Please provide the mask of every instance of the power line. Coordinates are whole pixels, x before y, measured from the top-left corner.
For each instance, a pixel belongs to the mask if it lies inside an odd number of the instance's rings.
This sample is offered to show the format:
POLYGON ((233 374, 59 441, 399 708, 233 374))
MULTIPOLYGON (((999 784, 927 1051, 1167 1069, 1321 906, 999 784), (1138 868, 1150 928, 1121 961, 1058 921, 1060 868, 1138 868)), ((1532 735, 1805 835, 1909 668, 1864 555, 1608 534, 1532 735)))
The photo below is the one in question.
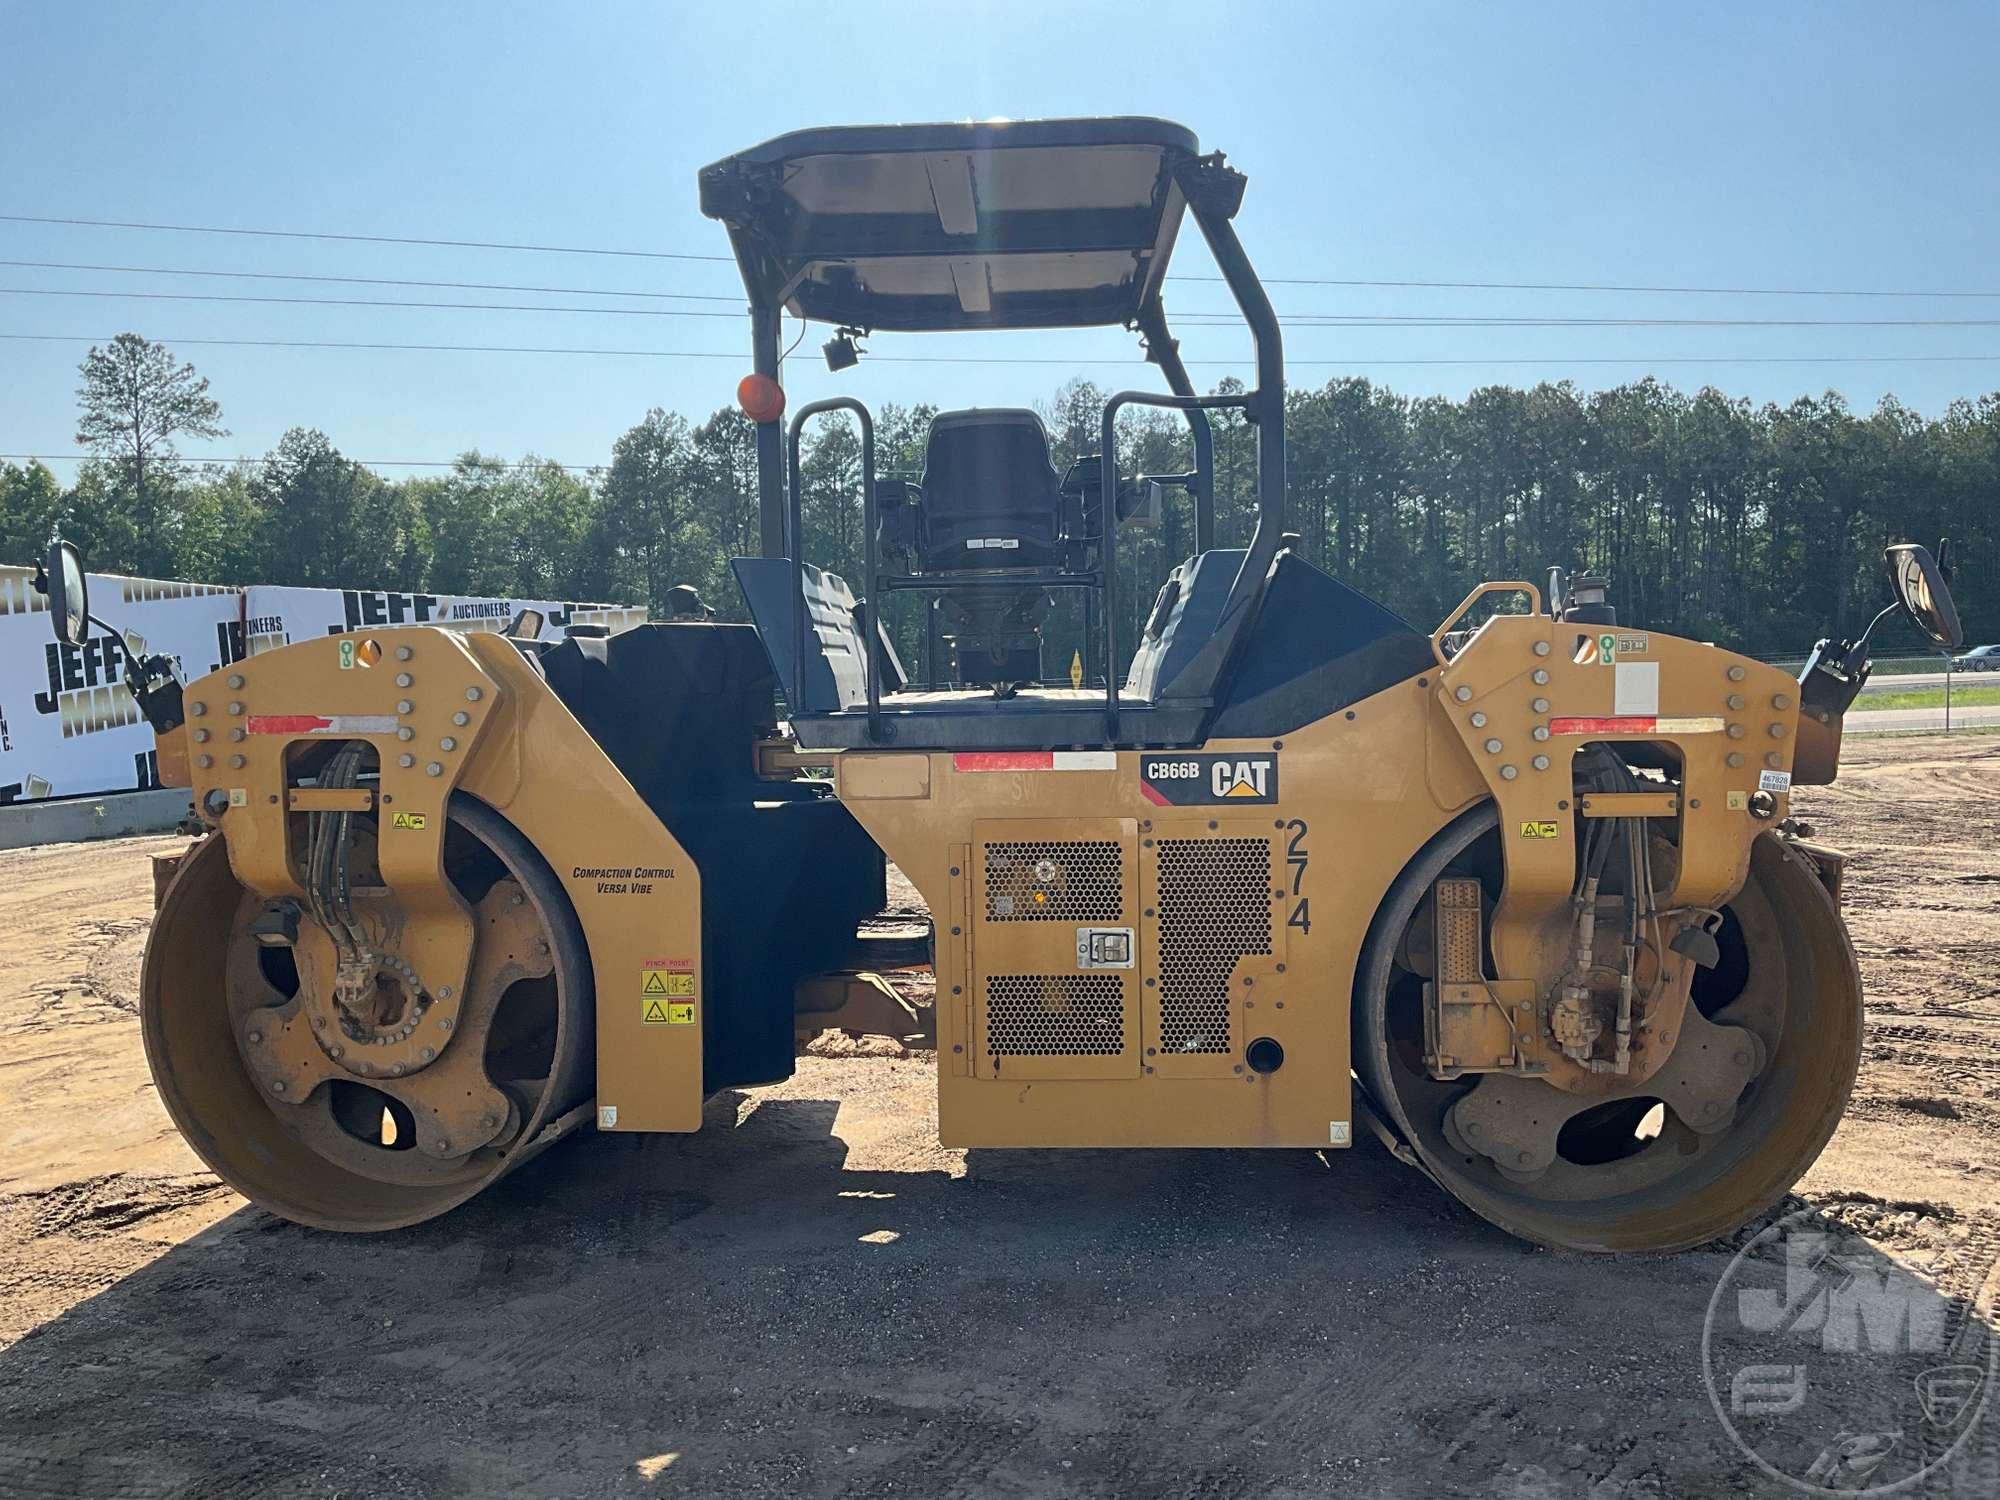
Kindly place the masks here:
POLYGON ((318 298, 88 289, 53 289, 0 287, 0 295, 42 296, 105 299, 162 300, 241 304, 433 309, 644 316, 648 317, 742 319, 742 312, 701 309, 679 309, 564 306, 345 298, 318 298))
MULTIPOLYGON (((330 275, 0 259, 0 267, 207 278, 439 289, 478 290, 722 303, 742 306, 742 295, 684 293, 529 284, 330 275)), ((1281 312, 1279 316, 1292 326, 1368 326, 1374 324, 1418 326, 1962 326, 1990 326, 1995 320, 1717 320, 1649 318, 1551 318, 1469 315, 1281 312)), ((1174 323, 1194 326, 1241 324, 1241 314, 1233 309, 1193 309, 1173 314, 1174 323)), ((492 304, 381 303, 357 305, 444 307, 488 307, 492 304)), ((167 294, 99 290, 68 295, 134 296, 167 294)), ((13 289, 20 294, 65 295, 65 289, 13 289)))
POLYGON ((659 300, 746 303, 743 296, 542 285, 240 271, 186 268, 107 265, 102 264, 0 259, 0 266, 6 267, 193 277, 443 289, 485 290, 547 294, 638 298, 659 300))
MULTIPOLYGON (((1279 314, 1286 327, 1401 328, 1534 328, 1567 327, 1591 328, 1746 327, 1767 328, 1982 327, 2000 326, 2000 318, 1966 319, 1835 319, 1675 318, 1649 317, 1611 318, 1388 314, 1279 314)), ((1196 326, 1225 326, 1242 321, 1230 315, 1198 313, 1173 316, 1172 323, 1196 326)))
MULTIPOLYGON (((171 338, 157 341, 182 346, 293 348, 375 351, 512 353, 516 354, 622 356, 657 358, 717 359, 747 363, 749 354, 720 351, 690 351, 452 344, 398 343, 350 341, 215 338, 171 338)), ((67 343, 104 343, 116 336, 89 336, 0 333, 1 340, 67 343)))
MULTIPOLYGON (((509 461, 469 453, 468 457, 478 469, 529 470, 552 467, 574 472, 586 472, 607 467, 606 463, 590 464, 571 464, 545 459, 509 461)), ((271 465, 284 461, 274 455, 201 458, 176 455, 148 461, 183 466, 271 465)), ((345 461, 373 468, 457 468, 468 459, 443 460, 402 460, 350 459, 341 454, 345 461)), ((100 456, 93 454, 63 453, 0 453, 0 461, 67 462, 88 462, 100 456)))
MULTIPOLYGON (((1753 327, 2000 326, 2000 320, 1976 319, 1840 320, 1545 317, 1494 315, 1280 312, 1281 320, 1292 327, 1381 325, 1419 327, 1499 326, 1550 327, 1666 327, 1670 326, 1753 327)), ((637 298, 660 301, 727 303, 741 308, 744 296, 528 284, 333 275, 0 259, 0 267, 243 280, 637 298)), ((504 305, 385 301, 350 303, 321 299, 269 299, 347 305, 466 308, 498 310, 623 312, 627 309, 518 308, 504 305)), ((1172 314, 1173 323, 1187 326, 1236 325, 1243 321, 1236 310, 1193 309, 1172 314)), ((173 294, 115 290, 23 289, 8 289, 15 294, 163 297, 173 294)))
MULTIPOLYGON (((686 293, 527 284, 312 274, 0 259, 0 267, 326 284, 493 291, 723 303, 741 307, 745 299, 740 295, 686 293)), ((1532 326, 1785 326, 1995 326, 2000 320, 1831 320, 1615 318, 1543 318, 1523 316, 1280 312, 1288 326, 1532 326)), ((1239 311, 1196 309, 1174 313, 1171 321, 1186 326, 1232 325, 1242 323, 1239 311)), ((63 289, 12 289, 18 294, 126 296, 161 296, 169 294, 116 291, 67 292, 63 289)), ((479 304, 369 302, 349 305, 492 308, 496 310, 522 310, 479 304)), ((543 309, 547 311, 624 311, 620 309, 543 309)))
MULTIPOLYGON (((1308 285, 1398 289, 1484 290, 1691 295, 1887 298, 2000 298, 2000 290, 1783 288, 1682 285, 1657 285, 1586 283, 1526 282, 1259 276, 1265 285, 1308 285)), ((1175 274, 1165 278, 1174 281, 1227 284, 1221 275, 1175 274)))
MULTIPOLYGON (((1399 330, 1433 328, 1887 328, 2000 327, 2000 318, 1970 319, 1703 319, 1681 318, 1556 318, 1367 314, 1281 315, 1286 327, 1399 330)), ((705 309, 607 307, 443 301, 166 292, 140 290, 0 287, 0 295, 101 299, 160 300, 236 304, 637 316, 661 318, 741 319, 741 312, 705 309)), ((1235 326, 1240 321, 1224 314, 1185 314, 1174 320, 1187 327, 1235 326)))
MULTIPOLYGON (((1314 285, 1379 288, 1698 295, 2000 299, 2000 290, 1932 289, 1830 288, 1569 282, 1347 278, 1319 276, 1261 276, 1266 285, 1314 285)), ((0 221, 87 227, 346 242, 391 244, 668 260, 699 263, 734 264, 732 256, 693 253, 437 238, 100 220, 87 218, 0 214, 0 221)), ((1227 284, 1220 275, 1172 274, 1167 280, 1227 284)))
MULTIPOLYGON (((1783 355, 1575 356, 1403 358, 1287 359, 1293 368, 1410 367, 1439 366, 1466 367, 1751 364, 1799 364, 2000 363, 2000 354, 1920 354, 1854 355, 1783 355)), ((159 342, 187 346, 281 348, 419 352, 455 352, 666 359, 709 359, 748 363, 748 353, 614 348, 211 338, 165 338, 159 342)), ((871 363, 1135 367, 1138 359, 1044 357, 884 355, 867 355, 871 363)), ((0 332, 4 340, 81 344, 108 342, 111 336, 56 335, 0 332)), ((1244 368, 1255 362, 1247 355, 1239 359, 1186 360, 1190 367, 1244 368)))
POLYGON ((104 228, 329 241, 481 249, 733 264, 733 257, 718 255, 437 238, 154 223, 79 218, 0 214, 0 221, 104 228))

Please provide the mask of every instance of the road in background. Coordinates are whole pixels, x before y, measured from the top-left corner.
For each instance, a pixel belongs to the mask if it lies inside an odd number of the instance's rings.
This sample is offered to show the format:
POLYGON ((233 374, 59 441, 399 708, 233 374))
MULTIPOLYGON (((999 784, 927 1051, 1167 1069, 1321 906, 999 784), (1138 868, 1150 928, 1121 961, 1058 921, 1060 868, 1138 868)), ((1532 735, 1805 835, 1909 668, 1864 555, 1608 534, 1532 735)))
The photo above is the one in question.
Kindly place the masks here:
MULTIPOLYGON (((1843 720, 1848 734, 1864 733, 1942 731, 1945 727, 1945 713, 1942 707, 1886 710, 1850 710, 1843 720)), ((2000 727, 2000 706, 1989 705, 1977 707, 1954 707, 1949 718, 1952 730, 1993 727, 2000 727)))
MULTIPOLYGON (((1948 675, 1940 671, 1899 675, 1875 675, 1862 688, 1862 694, 1913 691, 1928 689, 1943 689, 1948 675)), ((1954 691, 1971 687, 2000 686, 2000 672, 1988 671, 1958 671, 1949 675, 1954 691)))

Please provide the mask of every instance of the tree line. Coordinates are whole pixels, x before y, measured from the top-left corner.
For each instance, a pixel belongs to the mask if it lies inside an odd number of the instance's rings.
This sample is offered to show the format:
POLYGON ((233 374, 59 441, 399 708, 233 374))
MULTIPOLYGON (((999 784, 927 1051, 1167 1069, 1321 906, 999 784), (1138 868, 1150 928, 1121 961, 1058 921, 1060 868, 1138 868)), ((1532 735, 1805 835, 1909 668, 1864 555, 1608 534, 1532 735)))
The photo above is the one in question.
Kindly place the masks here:
MULTIPOLYGON (((2000 638, 2000 393, 1959 401, 1928 418, 1888 398, 1863 415, 1833 392, 1762 406, 1706 388, 1690 394, 1651 378, 1592 393, 1564 383, 1480 388, 1462 400, 1406 396, 1356 377, 1287 395, 1288 521, 1308 559, 1428 629, 1481 579, 1538 578, 1550 563, 1608 573, 1622 620, 1766 655, 1803 652, 1818 636, 1856 631, 1886 598, 1879 553, 1889 540, 1950 538, 1961 569, 1953 586, 1972 639, 2000 638)), ((605 465, 580 473, 531 456, 515 461, 470 451, 442 474, 390 479, 344 456, 321 430, 294 427, 262 461, 215 464, 180 460, 176 436, 222 436, 221 411, 198 374, 159 345, 128 334, 83 361, 78 439, 92 454, 66 486, 43 464, 0 464, 0 561, 30 562, 55 528, 79 544, 94 570, 235 584, 260 583, 641 603, 659 610, 670 587, 691 582, 724 619, 743 617, 727 560, 757 549, 755 428, 733 407, 699 420, 654 408, 616 441, 605 465)), ((807 559, 858 581, 862 546, 859 437, 836 416, 809 433, 801 461, 807 559)), ((1120 538, 1119 636, 1127 651, 1164 572, 1193 549, 1187 497, 1171 489, 1162 525, 1120 538)), ((1217 542, 1241 546, 1254 522, 1255 435, 1239 412, 1214 412, 1217 542)), ((1121 471, 1161 473, 1192 468, 1190 444, 1178 414, 1133 409, 1121 421, 1121 471)), ((1059 468, 1096 445, 1103 390, 1073 379, 1040 405, 1059 468)), ((877 412, 877 471, 916 477, 932 407, 886 405, 877 412)), ((1050 625, 1052 675, 1068 666, 1079 604, 1063 599, 1050 625)), ((921 651, 914 598, 898 598, 889 612, 906 659, 921 651)), ((1917 649, 1907 630, 1880 647, 1917 649)))

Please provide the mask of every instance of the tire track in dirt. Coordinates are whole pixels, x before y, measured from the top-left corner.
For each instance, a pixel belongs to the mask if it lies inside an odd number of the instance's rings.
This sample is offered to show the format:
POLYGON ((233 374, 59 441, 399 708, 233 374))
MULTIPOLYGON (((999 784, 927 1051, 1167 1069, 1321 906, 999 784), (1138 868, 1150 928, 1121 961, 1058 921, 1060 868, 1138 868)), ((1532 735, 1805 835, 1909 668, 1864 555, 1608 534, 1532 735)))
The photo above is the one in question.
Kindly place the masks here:
POLYGON ((113 1235, 160 1214, 174 1212, 230 1194, 219 1181, 205 1173, 169 1178, 110 1173, 46 1190, 17 1194, 0 1205, 0 1213, 26 1218, 22 1231, 32 1239, 62 1234, 86 1238, 113 1235))

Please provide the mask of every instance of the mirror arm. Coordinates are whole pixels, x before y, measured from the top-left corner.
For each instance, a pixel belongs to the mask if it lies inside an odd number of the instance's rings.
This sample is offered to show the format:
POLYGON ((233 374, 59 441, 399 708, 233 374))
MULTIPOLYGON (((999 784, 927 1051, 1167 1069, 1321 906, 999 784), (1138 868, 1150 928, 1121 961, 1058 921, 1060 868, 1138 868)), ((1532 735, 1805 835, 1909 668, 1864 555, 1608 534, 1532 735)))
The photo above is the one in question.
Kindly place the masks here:
POLYGON ((1861 634, 1858 640, 1848 647, 1843 656, 1843 668, 1851 675, 1855 675, 1868 660, 1868 644, 1875 630, 1886 620, 1904 608, 1900 601, 1892 601, 1875 616, 1861 634))
POLYGON ((165 734, 182 725, 185 720, 182 697, 182 686, 174 670, 173 658, 163 653, 151 653, 135 659, 124 649, 124 634, 102 618, 85 613, 86 626, 93 626, 104 635, 118 642, 128 662, 123 684, 156 734, 165 734))

